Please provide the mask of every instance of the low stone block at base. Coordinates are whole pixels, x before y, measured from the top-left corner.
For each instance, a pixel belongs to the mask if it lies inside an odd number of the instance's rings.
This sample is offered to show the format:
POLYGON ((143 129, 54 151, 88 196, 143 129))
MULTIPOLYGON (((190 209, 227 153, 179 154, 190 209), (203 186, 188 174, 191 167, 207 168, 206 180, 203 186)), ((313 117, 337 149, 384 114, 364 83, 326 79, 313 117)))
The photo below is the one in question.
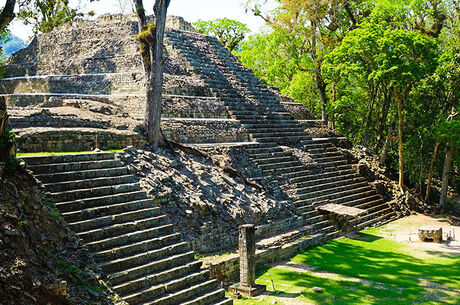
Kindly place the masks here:
POLYGON ((260 285, 246 286, 240 284, 240 282, 229 287, 229 292, 233 295, 241 295, 245 297, 253 297, 261 294, 265 292, 266 290, 266 286, 264 285, 260 285))

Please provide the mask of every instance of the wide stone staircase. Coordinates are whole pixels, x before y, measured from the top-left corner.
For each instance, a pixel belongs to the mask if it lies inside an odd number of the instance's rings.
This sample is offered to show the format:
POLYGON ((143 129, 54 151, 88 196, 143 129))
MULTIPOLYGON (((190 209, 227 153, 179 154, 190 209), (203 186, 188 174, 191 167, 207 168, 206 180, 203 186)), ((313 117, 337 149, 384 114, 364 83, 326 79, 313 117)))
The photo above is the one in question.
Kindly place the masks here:
POLYGON ((154 203, 153 199, 148 197, 126 167, 116 158, 114 153, 92 153, 90 154, 76 154, 23 157, 29 168, 42 183, 50 194, 62 216, 78 237, 82 239, 102 271, 104 279, 112 285, 114 291, 130 304, 154 304, 169 305, 186 304, 190 305, 219 304, 232 304, 232 300, 224 298, 224 290, 218 287, 218 283, 210 278, 209 270, 201 269, 202 263, 195 259, 188 243, 183 241, 180 234, 174 232, 173 226, 154 203))
POLYGON ((282 106, 278 97, 257 79, 252 72, 244 66, 214 38, 192 32, 170 31, 166 35, 168 40, 185 59, 189 68, 195 73, 201 76, 215 95, 224 101, 227 108, 234 118, 240 121, 251 137, 258 144, 249 146, 247 150, 251 158, 262 171, 264 176, 270 176, 281 185, 287 185, 293 192, 291 197, 310 232, 321 232, 331 238, 335 237, 339 234, 338 229, 333 226, 318 213, 315 208, 322 203, 329 202, 365 209, 367 214, 354 220, 353 224, 358 228, 362 228, 380 223, 395 216, 394 211, 350 165, 329 139, 312 138, 304 132, 303 128, 282 106), (316 170, 310 169, 295 156, 286 152, 281 145, 299 148, 308 153, 316 165, 316 170))

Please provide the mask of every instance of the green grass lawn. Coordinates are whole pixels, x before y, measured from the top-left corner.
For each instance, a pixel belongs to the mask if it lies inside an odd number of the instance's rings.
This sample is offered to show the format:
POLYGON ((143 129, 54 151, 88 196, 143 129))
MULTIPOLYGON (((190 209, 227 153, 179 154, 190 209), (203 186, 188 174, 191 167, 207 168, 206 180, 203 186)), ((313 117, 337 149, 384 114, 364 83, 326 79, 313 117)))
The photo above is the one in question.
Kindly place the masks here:
POLYGON ((371 229, 360 233, 358 237, 354 239, 345 238, 331 241, 324 245, 310 249, 292 258, 290 263, 268 269, 258 271, 257 283, 266 285, 270 295, 254 299, 235 300, 235 305, 250 304, 391 304, 460 304, 460 256, 424 252, 411 246, 379 237, 379 229, 371 229), (315 293, 311 288, 316 286, 323 288, 324 293, 315 293))

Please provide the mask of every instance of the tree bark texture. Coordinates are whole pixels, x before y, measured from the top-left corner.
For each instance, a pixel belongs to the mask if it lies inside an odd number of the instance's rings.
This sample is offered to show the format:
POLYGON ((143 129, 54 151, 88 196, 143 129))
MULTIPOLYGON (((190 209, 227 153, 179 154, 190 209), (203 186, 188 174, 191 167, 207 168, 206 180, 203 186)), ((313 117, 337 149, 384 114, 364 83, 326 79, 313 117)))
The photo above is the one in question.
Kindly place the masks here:
POLYGON ((0 14, 0 31, 2 31, 6 29, 6 28, 15 17, 14 8, 15 8, 16 0, 7 0, 3 9, 1 13, 0 14))
POLYGON ((440 203, 439 203, 441 208, 445 208, 446 202, 448 197, 447 196, 449 177, 451 166, 453 154, 453 150, 452 146, 448 144, 447 146, 447 150, 443 169, 442 180, 441 190, 440 203))
POLYGON ((138 18, 139 28, 140 35, 138 36, 141 43, 141 54, 144 66, 146 81, 146 109, 144 117, 144 128, 146 133, 149 146, 154 151, 160 146, 164 145, 166 142, 161 131, 161 112, 163 79, 163 44, 167 9, 171 0, 156 0, 154 5, 155 27, 148 26, 145 15, 145 11, 143 5, 142 0, 134 0, 135 5, 138 18))
POLYGON ((404 186, 404 170, 403 141, 403 113, 402 115, 403 108, 403 104, 402 95, 399 94, 397 90, 393 86, 393 92, 398 104, 398 128, 399 158, 399 182, 398 184, 400 189, 402 190, 404 186))
POLYGON ((434 150, 430 164, 429 172, 428 174, 426 191, 425 196, 425 201, 429 202, 430 196, 431 188, 435 162, 437 157, 438 150, 440 143, 438 142, 436 142, 434 146, 434 150))

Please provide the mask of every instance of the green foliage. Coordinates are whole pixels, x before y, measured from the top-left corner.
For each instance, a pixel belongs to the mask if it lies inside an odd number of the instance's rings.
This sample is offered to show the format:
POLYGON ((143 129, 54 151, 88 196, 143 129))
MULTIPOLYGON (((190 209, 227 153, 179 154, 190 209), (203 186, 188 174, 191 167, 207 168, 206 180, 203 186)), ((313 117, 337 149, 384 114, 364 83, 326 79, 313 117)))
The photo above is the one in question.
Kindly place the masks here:
POLYGON ((58 276, 66 279, 72 283, 87 290, 91 290, 99 293, 103 291, 102 287, 96 284, 91 281, 88 273, 82 270, 76 266, 66 261, 62 258, 56 260, 55 265, 58 276))
POLYGON ((226 18, 208 21, 204 21, 200 20, 192 24, 197 32, 201 33, 217 38, 228 50, 232 51, 238 48, 239 44, 243 41, 246 35, 250 30, 246 25, 238 21, 226 18))
MULTIPOLYGON (((251 36, 238 54, 242 63, 251 68, 267 84, 279 87, 282 92, 305 104, 313 114, 319 115, 321 107, 317 92, 316 75, 321 76, 326 84, 327 111, 334 119, 335 127, 356 143, 360 143, 377 153, 381 153, 388 138, 392 139, 386 155, 386 163, 395 174, 399 168, 397 143, 394 139, 398 129, 397 96, 402 103, 403 150, 407 185, 423 193, 435 142, 441 143, 435 163, 434 178, 441 176, 447 142, 455 146, 453 172, 460 173, 460 160, 457 147, 458 129, 457 118, 449 120, 450 113, 459 111, 460 90, 460 20, 458 2, 449 0, 368 0, 346 1, 280 0, 280 8, 264 18, 269 22, 272 31, 251 36), (333 102, 332 85, 336 88, 333 102)), ((247 7, 250 11, 266 15, 262 0, 249 0, 247 7)), ((460 181, 457 176, 452 181, 460 181)))
POLYGON ((48 209, 49 214, 54 218, 58 220, 60 219, 61 215, 58 209, 50 202, 46 200, 43 203, 48 209))
POLYGON ((83 16, 83 14, 76 9, 71 7, 68 0, 25 0, 20 5, 20 10, 17 15, 26 24, 32 25, 35 33, 39 32, 44 33, 52 31, 54 28, 83 16))

